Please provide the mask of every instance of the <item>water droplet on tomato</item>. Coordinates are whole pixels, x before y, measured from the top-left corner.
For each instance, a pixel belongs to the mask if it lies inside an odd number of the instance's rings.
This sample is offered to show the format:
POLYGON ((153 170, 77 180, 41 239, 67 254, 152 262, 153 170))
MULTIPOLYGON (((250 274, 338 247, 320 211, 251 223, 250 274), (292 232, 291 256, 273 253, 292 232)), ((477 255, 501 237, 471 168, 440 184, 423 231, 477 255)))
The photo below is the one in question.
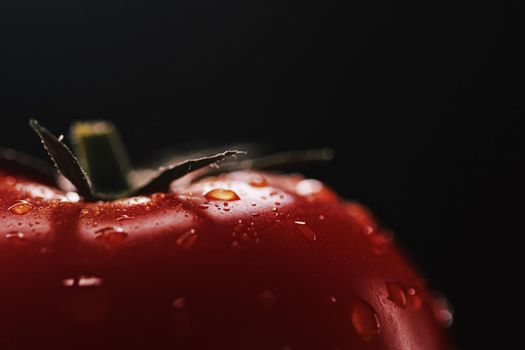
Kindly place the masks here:
POLYGON ((232 201, 240 200, 240 198, 234 191, 226 189, 222 189, 218 188, 220 189, 214 189, 208 192, 204 195, 206 199, 211 200, 232 201))
POLYGON ((295 221, 294 223, 296 224, 299 230, 305 238, 314 241, 318 238, 317 237, 315 233, 311 227, 306 224, 306 222, 302 221, 295 221))
POLYGON ((444 328, 448 328, 452 325, 453 321, 453 309, 451 305, 445 297, 439 296, 435 296, 432 300, 432 309, 434 317, 439 324, 444 328))
POLYGON ((393 238, 391 232, 386 232, 375 231, 367 236, 372 245, 372 251, 375 255, 380 256, 384 254, 389 248, 393 238))
POLYGON ((266 179, 262 176, 257 176, 250 180, 249 184, 253 187, 259 187, 257 188, 269 186, 268 185, 268 183, 266 179))
POLYGON ((380 331, 380 324, 379 319, 375 311, 370 304, 365 301, 360 299, 353 300, 351 307, 351 321, 354 328, 360 337, 367 341, 372 340, 380 331))
POLYGON ((24 215, 31 211, 33 206, 32 204, 27 201, 23 200, 19 200, 8 208, 9 212, 15 215, 24 215))
POLYGON ((115 220, 119 221, 126 220, 134 218, 125 214, 120 216, 115 220))
POLYGON ((8 241, 13 244, 15 244, 17 245, 26 243, 26 239, 24 234, 21 232, 10 232, 5 235, 5 236, 8 241))
POLYGON ((6 179, 7 186, 8 185, 13 186, 15 185, 17 181, 15 177, 9 176, 6 179))
POLYGON ((306 179, 297 183, 296 188, 295 186, 296 192, 300 195, 305 196, 314 194, 319 192, 323 189, 323 185, 320 181, 313 179, 306 179))
POLYGON ((259 296, 259 300, 260 306, 263 311, 270 311, 271 309, 274 305, 276 301, 276 296, 271 290, 267 289, 263 291, 262 291, 259 296))
POLYGON ((418 310, 422 307, 423 301, 419 293, 417 292, 415 288, 409 288, 407 291, 408 296, 408 300, 409 304, 417 310, 418 310))
POLYGON ((62 286, 65 287, 65 291, 58 300, 61 309, 64 314, 74 322, 93 324, 102 320, 108 315, 109 307, 109 298, 106 290, 102 287, 104 282, 101 277, 89 275, 81 275, 68 278, 62 279, 62 286))
POLYGON ((104 283, 103 282, 102 278, 97 277, 93 276, 81 276, 78 280, 78 286, 81 287, 96 287, 100 286, 104 283))
POLYGON ((331 296, 330 298, 330 302, 335 303, 337 302, 337 300, 335 296, 331 296))
POLYGON ((388 294, 388 299, 392 301, 393 303, 402 308, 405 308, 407 304, 407 297, 405 291, 402 286, 397 283, 393 282, 386 282, 386 286, 388 294))
POLYGON ((83 275, 73 278, 67 278, 62 280, 62 285, 65 287, 97 287, 102 286, 103 282, 103 279, 99 277, 93 276, 88 276, 83 275))
POLYGON ((78 193, 70 191, 66 193, 66 197, 69 202, 76 202, 80 201, 80 197, 78 193))
POLYGON ((163 193, 155 193, 151 195, 151 198, 155 201, 159 201, 165 198, 165 194, 163 193))
POLYGON ((186 303, 186 301, 184 297, 177 297, 172 303, 172 307, 175 309, 181 309, 185 307, 186 303))
POLYGON ((179 246, 184 249, 188 249, 192 247, 196 242, 198 237, 196 233, 196 230, 192 228, 192 229, 189 230, 185 232, 180 236, 177 238, 176 243, 179 246))
POLYGON ((325 219, 325 215, 321 214, 319 216, 319 220, 321 220, 321 221, 325 219))
POLYGON ((102 241, 109 247, 114 247, 122 244, 128 235, 121 227, 106 227, 95 231, 95 239, 102 241))

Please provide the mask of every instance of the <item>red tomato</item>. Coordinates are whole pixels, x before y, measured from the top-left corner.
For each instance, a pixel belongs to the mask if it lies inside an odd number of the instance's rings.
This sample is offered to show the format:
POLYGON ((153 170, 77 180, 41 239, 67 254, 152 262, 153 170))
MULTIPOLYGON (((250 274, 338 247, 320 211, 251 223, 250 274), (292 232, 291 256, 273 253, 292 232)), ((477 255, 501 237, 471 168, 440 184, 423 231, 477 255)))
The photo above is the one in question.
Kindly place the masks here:
POLYGON ((345 202, 320 182, 295 176, 243 171, 203 179, 191 184, 176 181, 169 192, 109 201, 85 202, 75 193, 66 193, 45 183, 29 173, 6 166, 0 168, 0 346, 1 350, 22 349, 258 349, 341 349, 390 349, 417 350, 450 349, 443 325, 451 315, 446 306, 429 292, 424 280, 394 245, 391 234, 377 222, 362 205, 345 202))

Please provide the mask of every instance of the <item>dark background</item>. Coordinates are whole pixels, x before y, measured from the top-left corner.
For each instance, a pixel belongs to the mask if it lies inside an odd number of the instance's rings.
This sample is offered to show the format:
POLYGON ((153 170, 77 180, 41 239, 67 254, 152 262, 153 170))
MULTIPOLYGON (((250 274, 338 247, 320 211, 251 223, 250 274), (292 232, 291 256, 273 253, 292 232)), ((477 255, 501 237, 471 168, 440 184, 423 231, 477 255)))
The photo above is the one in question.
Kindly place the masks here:
POLYGON ((521 52, 525 38, 518 27, 525 11, 521 2, 442 1, 432 4, 421 1, 354 1, 344 6, 332 2, 196 0, 190 1, 3 1, 0 5, 0 144, 44 156, 37 140, 26 125, 28 117, 36 117, 56 132, 66 132, 70 120, 86 118, 110 118, 120 126, 135 161, 143 160, 156 149, 191 143, 218 145, 240 142, 258 142, 279 150, 332 146, 338 155, 332 164, 307 170, 307 174, 324 180, 347 198, 356 198, 372 207, 416 260, 435 287, 447 294, 457 311, 451 333, 461 349, 515 349, 524 347, 522 310, 521 235, 522 195, 523 129, 518 125, 524 114, 523 74, 524 56, 521 52))

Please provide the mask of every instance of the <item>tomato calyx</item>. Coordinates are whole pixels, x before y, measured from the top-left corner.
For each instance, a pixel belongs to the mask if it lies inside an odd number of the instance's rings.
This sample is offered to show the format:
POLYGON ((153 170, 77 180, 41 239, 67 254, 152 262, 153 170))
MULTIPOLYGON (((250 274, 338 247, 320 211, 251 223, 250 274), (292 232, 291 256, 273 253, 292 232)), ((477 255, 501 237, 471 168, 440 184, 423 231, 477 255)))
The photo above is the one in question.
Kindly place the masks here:
MULTIPOLYGON (((137 186, 130 185, 127 181, 128 171, 122 159, 123 149, 113 127, 109 125, 96 127, 93 126, 92 130, 96 135, 91 132, 85 124, 81 125, 82 131, 74 135, 75 143, 80 146, 76 148, 85 150, 75 155, 64 142, 34 119, 30 119, 29 124, 40 138, 45 148, 58 171, 73 184, 80 195, 87 201, 112 200, 129 196, 150 194, 156 192, 162 192, 168 189, 171 182, 185 175, 229 157, 246 153, 236 150, 228 150, 212 156, 187 160, 170 166, 159 168, 157 174, 150 179, 146 184, 137 186), (111 174, 104 166, 114 170, 113 174, 117 179, 111 182, 106 181, 105 186, 98 185, 94 180, 101 179, 106 180, 100 173, 111 174), (93 155, 94 149, 103 160, 100 166, 93 155), (81 163, 88 164, 90 171, 90 175, 85 171, 81 163), (97 128, 105 129, 105 132, 99 133, 97 128), (111 189, 111 184, 118 184, 111 189), (79 157, 84 157, 80 162, 79 157), (89 146, 90 143, 97 146, 89 146), (127 180, 122 180, 123 176, 127 180)), ((100 121, 94 123, 105 123, 100 121)))
MULTIPOLYGON (((172 182, 191 173, 190 183, 208 176, 216 176, 222 173, 243 170, 282 170, 295 169, 300 166, 326 162, 333 159, 334 153, 330 148, 282 152, 255 158, 238 160, 235 156, 248 154, 239 150, 227 150, 211 156, 190 159, 166 164, 157 168, 154 174, 137 177, 142 171, 131 167, 124 145, 115 126, 107 121, 76 122, 71 129, 73 152, 63 141, 63 136, 58 137, 33 118, 28 123, 39 137, 57 171, 72 184, 86 202, 109 201, 131 196, 148 195, 158 192, 168 192, 172 182), (221 167, 216 165, 221 161, 221 167)), ((7 163, 12 168, 37 177, 47 183, 58 185, 64 183, 59 181, 50 167, 41 161, 13 150, 0 150, 0 162, 7 163)))

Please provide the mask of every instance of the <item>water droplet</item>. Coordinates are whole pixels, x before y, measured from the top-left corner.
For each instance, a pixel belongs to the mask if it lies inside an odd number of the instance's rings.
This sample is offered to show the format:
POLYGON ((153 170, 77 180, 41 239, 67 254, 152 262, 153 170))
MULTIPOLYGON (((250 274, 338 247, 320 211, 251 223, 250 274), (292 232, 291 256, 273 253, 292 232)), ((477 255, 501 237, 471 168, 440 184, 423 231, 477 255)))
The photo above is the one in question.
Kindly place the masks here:
POLYGON ((361 204, 355 203, 350 202, 345 205, 345 209, 346 213, 356 221, 359 225, 364 226, 370 226, 375 229, 376 225, 373 215, 370 211, 361 204))
POLYGON ((322 214, 319 215, 319 220, 321 220, 321 221, 325 219, 325 216, 322 214))
POLYGON ((126 220, 134 218, 125 214, 120 216, 115 220, 119 221, 126 220))
POLYGON ((155 201, 159 201, 165 198, 165 194, 163 193, 155 193, 151 195, 151 198, 155 201))
POLYGON ((190 332, 191 328, 191 320, 188 308, 188 304, 186 298, 181 296, 173 300, 171 304, 172 310, 173 312, 171 316, 172 320, 173 333, 178 336, 186 336, 190 332))
POLYGON ((199 207, 203 209, 207 209, 210 207, 206 204, 200 204, 199 207))
POLYGON ((6 238, 10 243, 17 244, 17 245, 26 243, 26 239, 23 233, 21 232, 10 232, 5 235, 6 238))
POLYGON ((351 321, 353 326, 356 331, 364 340, 368 341, 374 338, 380 331, 380 324, 379 319, 375 311, 370 304, 361 299, 357 299, 352 303, 351 310, 351 321))
POLYGON ((386 282, 386 286, 388 294, 388 299, 398 306, 404 309, 406 307, 407 303, 407 297, 405 291, 402 286, 397 283, 391 282, 386 282))
POLYGON ((453 309, 451 305, 446 298, 441 296, 437 296, 432 298, 432 309, 434 316, 436 320, 442 327, 447 328, 451 326, 453 322, 453 309))
POLYGON ((363 230, 364 234, 367 236, 371 235, 374 231, 374 227, 370 226, 371 225, 366 225, 363 230))
POLYGON ((58 139, 59 142, 62 142, 64 139, 64 135, 62 134, 60 134, 57 139, 58 139))
POLYGON ((389 232, 385 232, 375 231, 371 234, 367 236, 372 245, 372 251, 375 255, 380 256, 384 254, 388 249, 392 240, 392 234, 389 232))
POLYGON ((28 213, 28 212, 32 210, 33 205, 27 201, 23 200, 19 200, 8 208, 9 212, 15 215, 24 215, 28 213))
POLYGON ((417 310, 419 310, 422 306, 423 302, 421 297, 419 293, 417 292, 415 288, 409 288, 407 291, 409 304, 417 310))
POLYGON ((255 208, 256 204, 255 202, 251 202, 251 206, 254 206, 255 208))
POLYGON ((81 287, 97 287, 102 285, 103 284, 103 280, 101 278, 92 276, 81 276, 78 280, 78 286, 81 287))
POLYGON ((323 189, 323 185, 320 181, 313 179, 306 179, 297 183, 296 188, 295 186, 296 192, 300 195, 305 196, 314 194, 319 192, 323 189))
POLYGON ((175 309, 181 309, 185 307, 186 303, 186 301, 184 297, 177 297, 172 303, 172 307, 175 309))
POLYGON ((276 296, 271 290, 267 289, 260 293, 259 298, 260 306, 263 311, 270 311, 274 305, 276 301, 276 296))
POLYGON ((336 297, 335 296, 331 296, 330 299, 330 300, 332 303, 336 303, 337 301, 336 297))
POLYGON ((13 186, 15 185, 17 181, 15 177, 9 176, 6 179, 7 186, 8 185, 13 186))
POLYGON ((232 201, 240 200, 240 198, 234 191, 226 189, 222 189, 218 188, 219 189, 214 189, 208 192, 204 195, 206 199, 211 200, 232 201))
POLYGON ((67 200, 71 202, 76 202, 80 201, 80 197, 78 193, 76 192, 67 192, 66 195, 67 200))
POLYGON ((269 186, 268 185, 268 183, 266 179, 262 176, 257 176, 250 180, 249 184, 253 187, 259 187, 257 188, 269 186))
POLYGON ((231 209, 229 208, 223 208, 223 210, 227 212, 231 211, 231 209))
POLYGON ((302 221, 295 221, 294 223, 296 224, 299 230, 305 238, 314 241, 318 238, 317 237, 315 233, 311 227, 306 224, 306 222, 302 221))
POLYGON ((95 231, 95 239, 103 241, 107 247, 114 247, 122 244, 128 235, 121 227, 106 227, 95 231))
POLYGON ((192 228, 192 229, 189 230, 185 232, 180 236, 177 238, 176 243, 179 246, 184 249, 188 249, 192 247, 196 242, 198 237, 196 233, 196 230, 192 228))
POLYGON ((93 276, 87 276, 81 275, 81 276, 74 278, 67 278, 62 280, 62 285, 65 287, 97 287, 102 286, 103 282, 103 279, 99 277, 93 276))
POLYGON ((255 212, 251 214, 253 217, 256 217, 260 215, 261 214, 255 212))
POLYGON ((273 203, 277 206, 280 206, 281 204, 281 203, 277 201, 273 203))

